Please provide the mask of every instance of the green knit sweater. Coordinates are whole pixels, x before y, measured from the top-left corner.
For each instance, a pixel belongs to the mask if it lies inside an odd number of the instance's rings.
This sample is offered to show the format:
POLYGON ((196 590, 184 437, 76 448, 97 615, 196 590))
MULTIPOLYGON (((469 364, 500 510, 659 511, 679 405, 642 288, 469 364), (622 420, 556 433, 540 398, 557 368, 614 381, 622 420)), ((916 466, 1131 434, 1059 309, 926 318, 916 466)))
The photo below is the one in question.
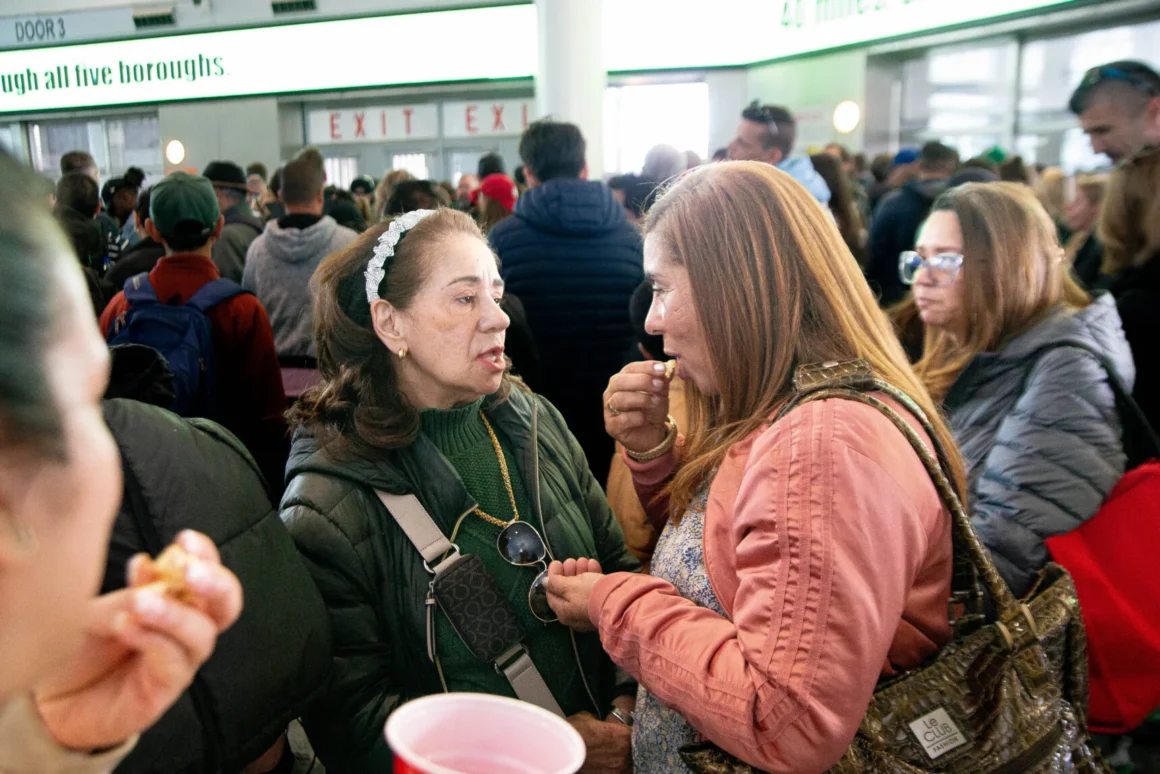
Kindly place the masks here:
MULTIPOLYGON (((569 631, 559 623, 543 624, 529 611, 528 590, 543 566, 519 567, 507 563, 499 554, 496 541, 502 529, 472 512, 459 522, 452 537, 462 553, 480 556, 517 613, 528 636, 525 641, 531 657, 566 715, 593 710, 578 669, 569 631)), ((495 450, 482 418, 481 401, 448 410, 425 410, 421 412, 422 431, 452 464, 467 490, 487 514, 506 522, 514 516, 495 450)), ((478 660, 463 643, 441 610, 435 617, 438 658, 449 689, 515 697, 509 682, 492 667, 478 660)), ((521 520, 539 528, 525 484, 507 441, 499 435, 521 520)))

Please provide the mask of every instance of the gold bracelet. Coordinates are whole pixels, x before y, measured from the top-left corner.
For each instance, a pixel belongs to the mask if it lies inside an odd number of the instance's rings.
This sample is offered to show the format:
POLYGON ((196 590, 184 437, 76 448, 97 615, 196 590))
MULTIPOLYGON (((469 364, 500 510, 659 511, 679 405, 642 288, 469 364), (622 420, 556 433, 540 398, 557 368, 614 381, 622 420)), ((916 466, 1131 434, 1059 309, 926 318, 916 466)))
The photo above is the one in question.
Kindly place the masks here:
POLYGON ((678 429, 675 420, 669 415, 666 422, 667 430, 665 436, 659 445, 648 451, 639 453, 626 449, 628 456, 633 460, 637 462, 645 462, 653 460, 668 454, 675 446, 678 434, 678 429))

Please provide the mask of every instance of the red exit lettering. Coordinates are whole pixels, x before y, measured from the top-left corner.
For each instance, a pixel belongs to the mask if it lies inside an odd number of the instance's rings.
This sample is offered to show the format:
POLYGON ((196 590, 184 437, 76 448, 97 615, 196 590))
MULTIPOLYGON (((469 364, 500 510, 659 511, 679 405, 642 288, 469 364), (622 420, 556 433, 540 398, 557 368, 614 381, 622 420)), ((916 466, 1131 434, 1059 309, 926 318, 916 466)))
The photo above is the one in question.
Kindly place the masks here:
POLYGON ((329 117, 330 137, 333 140, 341 140, 342 137, 339 126, 340 113, 336 112, 332 112, 329 117))
POLYGON ((413 108, 408 107, 403 109, 405 125, 405 134, 409 137, 412 133, 412 124, 411 120, 413 112, 413 108))
POLYGON ((521 103, 522 123, 522 128, 526 130, 528 127, 528 108, 527 103, 521 103))
POLYGON ((465 126, 467 133, 471 134, 478 133, 478 128, 475 124, 475 112, 477 109, 477 105, 468 105, 465 109, 465 126))
POLYGON ((366 133, 364 124, 366 116, 365 112, 358 112, 354 114, 355 126, 355 138, 366 137, 366 133))
POLYGON ((502 118, 504 109, 504 105, 493 105, 492 110, 494 118, 493 130, 501 131, 505 129, 502 118))
POLYGON ((381 130, 381 134, 385 139, 387 135, 387 115, 385 110, 381 110, 380 113, 381 130))

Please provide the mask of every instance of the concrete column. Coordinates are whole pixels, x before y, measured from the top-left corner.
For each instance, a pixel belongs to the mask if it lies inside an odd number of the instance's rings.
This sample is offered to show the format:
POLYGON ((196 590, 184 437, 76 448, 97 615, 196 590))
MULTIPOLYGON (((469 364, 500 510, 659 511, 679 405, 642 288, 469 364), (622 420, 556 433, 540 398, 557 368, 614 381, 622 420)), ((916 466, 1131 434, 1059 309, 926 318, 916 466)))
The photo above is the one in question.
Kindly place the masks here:
POLYGON ((536 0, 539 56, 535 84, 538 115, 578 124, 587 142, 587 160, 590 179, 599 179, 603 173, 603 100, 608 78, 603 61, 602 32, 603 0, 536 0))

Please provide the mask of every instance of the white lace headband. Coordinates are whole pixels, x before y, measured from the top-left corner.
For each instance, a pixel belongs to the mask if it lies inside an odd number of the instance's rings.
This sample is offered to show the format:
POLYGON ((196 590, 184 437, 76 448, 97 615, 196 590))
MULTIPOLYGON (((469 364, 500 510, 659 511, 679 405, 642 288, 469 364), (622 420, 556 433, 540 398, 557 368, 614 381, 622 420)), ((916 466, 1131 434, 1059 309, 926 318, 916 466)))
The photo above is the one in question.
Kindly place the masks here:
POLYGON ((405 233, 426 217, 434 213, 434 210, 415 210, 401 215, 392 220, 387 230, 379 238, 373 252, 373 256, 369 263, 365 272, 367 301, 371 303, 380 299, 379 287, 386 273, 386 261, 395 254, 395 249, 405 233))

